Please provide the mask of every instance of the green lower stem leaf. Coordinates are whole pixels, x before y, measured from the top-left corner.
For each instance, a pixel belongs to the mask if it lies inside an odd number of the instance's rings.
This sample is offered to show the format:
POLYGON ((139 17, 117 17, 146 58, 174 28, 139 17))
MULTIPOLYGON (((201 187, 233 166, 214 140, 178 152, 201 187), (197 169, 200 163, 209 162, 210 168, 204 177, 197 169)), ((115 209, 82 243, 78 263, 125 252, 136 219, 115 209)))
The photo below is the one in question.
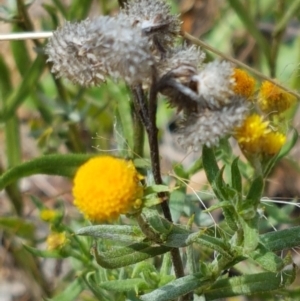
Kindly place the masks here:
POLYGON ((139 278, 132 278, 134 279, 116 280, 103 282, 99 284, 99 287, 106 290, 116 292, 125 292, 134 291, 137 293, 149 289, 149 285, 143 279, 139 278))
POLYGON ((95 155, 89 154, 68 154, 64 155, 56 154, 54 155, 49 155, 43 156, 21 164, 10 169, 4 173, 0 177, 0 191, 10 184, 22 178, 30 176, 36 174, 40 174, 55 175, 67 177, 73 177, 78 167, 84 163, 90 158, 95 155))
POLYGON ((140 296, 140 300, 145 301, 151 301, 156 300, 163 301, 174 300, 181 296, 185 295, 199 287, 207 285, 208 281, 201 278, 201 274, 194 274, 196 275, 191 275, 179 278, 155 290, 150 293, 140 296))
POLYGON ((265 246, 260 243, 256 249, 257 250, 248 253, 247 255, 257 263, 263 268, 268 271, 272 272, 276 272, 280 271, 284 267, 284 263, 283 260, 274 253, 269 251, 265 246))
POLYGON ((79 229, 76 233, 76 235, 89 236, 93 237, 98 238, 108 239, 121 242, 126 242, 133 243, 141 241, 145 239, 145 237, 142 232, 139 228, 135 226, 123 225, 96 225, 94 226, 90 226, 79 229))
POLYGON ((42 250, 38 249, 25 245, 23 245, 23 248, 33 255, 38 257, 47 258, 62 258, 67 257, 69 256, 64 256, 60 251, 54 250, 42 250))
POLYGON ((147 246, 147 244, 135 244, 126 248, 121 248, 116 250, 117 254, 113 255, 114 251, 105 252, 103 253, 99 252, 96 248, 93 249, 95 258, 98 264, 104 268, 109 269, 113 269, 127 266, 136 263, 140 262, 146 259, 151 258, 155 256, 163 254, 171 250, 171 248, 163 246, 147 246), (122 254, 122 249, 124 251, 122 254), (106 255, 111 254, 108 256, 106 255))
POLYGON ((292 283, 295 277, 295 267, 291 270, 286 270, 280 273, 274 273, 268 272, 242 276, 219 280, 205 293, 205 300, 208 301, 213 300, 217 300, 221 298, 225 298, 234 296, 245 295, 249 295, 265 293, 283 288, 292 283))
POLYGON ((260 241, 270 250, 275 252, 296 247, 300 245, 300 226, 298 226, 293 228, 277 231, 275 231, 261 235, 260 236, 260 241))

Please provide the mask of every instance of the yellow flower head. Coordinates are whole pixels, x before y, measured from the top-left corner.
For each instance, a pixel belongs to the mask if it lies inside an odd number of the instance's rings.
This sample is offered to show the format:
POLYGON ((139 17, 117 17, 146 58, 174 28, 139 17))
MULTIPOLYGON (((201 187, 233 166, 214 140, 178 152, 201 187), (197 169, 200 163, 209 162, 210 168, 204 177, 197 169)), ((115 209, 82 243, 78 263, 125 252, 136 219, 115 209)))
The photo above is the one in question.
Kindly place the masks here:
POLYGON ((55 220, 57 218, 58 214, 55 210, 49 209, 43 209, 42 211, 41 209, 40 216, 41 220, 42 220, 46 222, 51 222, 55 220))
POLYGON ((141 175, 136 171, 134 164, 130 161, 109 156, 100 156, 91 159, 81 166, 76 173, 74 180, 73 194, 75 199, 74 203, 85 216, 87 218, 93 221, 99 222, 116 219, 121 214, 127 213, 141 205, 140 199, 143 195, 143 190, 140 184, 141 175))
POLYGON ((283 112, 291 107, 294 102, 296 101, 296 97, 285 91, 280 88, 272 83, 268 81, 264 81, 261 86, 259 94, 258 103, 261 109, 264 113, 279 113, 283 112))
POLYGON ((65 232, 53 232, 49 234, 46 241, 47 245, 47 249, 50 250, 57 250, 62 248, 67 242, 68 241, 66 236, 65 232))
POLYGON ((243 70, 236 68, 235 67, 233 77, 235 81, 235 84, 233 88, 234 93, 240 96, 242 96, 248 99, 254 94, 255 88, 255 79, 248 74, 248 73, 243 70))
POLYGON ((256 114, 248 116, 240 127, 236 128, 234 136, 237 140, 242 150, 251 153, 257 153, 261 151, 261 146, 262 140, 265 135, 271 131, 268 128, 269 121, 263 121, 262 117, 256 114))
POLYGON ((262 144, 262 152, 268 155, 272 156, 278 153, 285 142, 286 140, 286 136, 280 133, 276 132, 270 132, 265 135, 264 140, 262 144))
POLYGON ((277 154, 285 142, 286 140, 286 136, 278 132, 271 131, 268 121, 263 121, 262 117, 256 114, 247 117, 241 127, 236 128, 234 136, 237 140, 239 144, 241 149, 246 153, 251 154, 258 154, 260 153, 264 155, 271 156, 277 154))

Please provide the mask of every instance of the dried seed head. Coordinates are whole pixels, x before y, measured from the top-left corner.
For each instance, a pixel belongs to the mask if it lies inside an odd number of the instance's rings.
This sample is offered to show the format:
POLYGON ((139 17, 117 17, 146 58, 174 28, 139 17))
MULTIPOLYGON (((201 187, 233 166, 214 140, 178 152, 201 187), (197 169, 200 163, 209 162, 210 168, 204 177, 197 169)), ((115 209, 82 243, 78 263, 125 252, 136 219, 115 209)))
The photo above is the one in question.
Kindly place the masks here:
POLYGON ((167 97, 171 107, 177 107, 178 111, 185 109, 191 111, 195 111, 197 107, 197 103, 189 94, 187 89, 191 89, 191 93, 196 91, 196 86, 193 77, 200 71, 198 70, 206 55, 198 48, 194 46, 190 47, 183 46, 183 47, 169 51, 163 59, 159 61, 157 65, 159 77, 161 78, 161 87, 160 92, 167 97), (182 86, 177 88, 173 86, 170 87, 168 81, 171 80, 182 86))
POLYGON ((89 26, 91 21, 88 19, 78 23, 73 23, 67 22, 61 27, 53 33, 53 37, 49 39, 49 41, 45 49, 45 53, 49 56, 48 61, 53 63, 51 72, 56 73, 58 77, 66 77, 74 83, 86 86, 99 84, 105 81, 106 71, 100 60, 93 55, 93 53, 86 53, 83 51, 83 47, 86 43, 89 37, 89 26))
POLYGON ((234 69, 232 65, 228 62, 224 61, 214 61, 207 64, 201 72, 197 75, 193 77, 193 80, 197 82, 197 88, 200 99, 200 102, 204 102, 209 108, 219 108, 224 105, 231 103, 234 92, 233 90, 235 82, 233 75, 234 75, 234 69))
POLYGON ((58 73, 58 76, 65 76, 75 83, 87 86, 95 84, 99 84, 104 81, 106 76, 109 75, 116 79, 124 79, 127 83, 132 84, 140 83, 144 81, 148 81, 151 76, 151 68, 153 64, 152 56, 150 52, 147 38, 142 36, 139 29, 132 27, 127 19, 120 17, 116 18, 106 17, 100 17, 92 20, 86 20, 79 23, 72 24, 68 22, 66 25, 56 31, 46 47, 46 52, 49 56, 48 60, 53 62, 52 72, 58 73))
POLYGON ((235 127, 241 124, 245 117, 247 112, 249 111, 248 106, 244 99, 234 97, 229 105, 225 106, 218 110, 214 110, 206 109, 196 114, 192 114, 182 121, 181 126, 178 131, 178 141, 181 146, 186 149, 191 148, 196 151, 203 145, 210 147, 218 145, 220 139, 228 135, 232 134, 235 127))
POLYGON ((156 50, 159 52, 164 52, 171 46, 173 46, 174 40, 179 34, 181 25, 181 22, 178 16, 175 16, 170 13, 170 6, 163 0, 133 0, 127 3, 125 9, 120 13, 127 15, 132 25, 137 27, 141 29, 143 34, 148 37, 152 47, 151 46, 152 50, 156 50))

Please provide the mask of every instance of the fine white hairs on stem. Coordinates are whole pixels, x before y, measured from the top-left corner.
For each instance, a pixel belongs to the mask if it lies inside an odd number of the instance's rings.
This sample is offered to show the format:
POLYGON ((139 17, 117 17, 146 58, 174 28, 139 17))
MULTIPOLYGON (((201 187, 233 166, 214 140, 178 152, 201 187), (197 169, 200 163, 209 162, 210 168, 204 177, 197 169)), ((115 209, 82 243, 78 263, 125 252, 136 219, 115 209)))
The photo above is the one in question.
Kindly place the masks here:
POLYGON ((120 16, 115 18, 104 16, 90 20, 88 19, 78 23, 72 23, 68 22, 54 33, 47 46, 45 52, 49 57, 48 61, 53 62, 52 72, 57 73, 58 76, 62 76, 67 78, 73 82, 84 86, 97 85, 105 81, 107 75, 117 79, 123 79, 128 83, 132 85, 143 82, 141 81, 151 79, 151 68, 153 64, 153 60, 150 51, 147 38, 142 36, 139 29, 132 27, 128 20, 120 16))

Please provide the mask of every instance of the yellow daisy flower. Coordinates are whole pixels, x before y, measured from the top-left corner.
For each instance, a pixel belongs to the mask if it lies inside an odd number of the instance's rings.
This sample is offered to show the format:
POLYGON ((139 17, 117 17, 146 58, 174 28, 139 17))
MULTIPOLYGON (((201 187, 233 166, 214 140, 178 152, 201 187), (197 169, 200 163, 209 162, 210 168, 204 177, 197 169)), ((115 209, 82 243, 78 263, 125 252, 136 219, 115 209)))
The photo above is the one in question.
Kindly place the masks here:
POLYGON ((286 140, 286 136, 280 133, 276 132, 270 132, 265 135, 264 138, 262 145, 262 152, 266 154, 266 155, 270 155, 272 156, 278 153, 285 142, 286 140))
POLYGON ((141 201, 140 199, 143 195, 143 189, 140 183, 141 176, 135 168, 134 164, 130 161, 109 156, 100 156, 91 159, 81 166, 76 173, 74 180, 73 194, 75 199, 74 203, 83 214, 89 219, 96 222, 101 222, 118 218, 119 214, 124 214, 129 212, 133 209, 139 209, 136 207, 141 207, 141 201))
POLYGON ((296 97, 295 97, 289 93, 288 93, 272 83, 268 81, 264 81, 261 86, 259 94, 258 101, 259 106, 263 112, 267 114, 270 113, 281 113, 290 108, 295 101, 296 101, 296 97))
POLYGON ((263 121, 262 117, 256 114, 248 116, 240 127, 236 128, 234 135, 240 146, 243 151, 251 153, 257 153, 261 151, 261 141, 263 136, 270 132, 268 128, 269 121, 263 121))
POLYGON ((239 127, 235 129, 234 136, 238 142, 240 147, 245 154, 261 154, 269 156, 272 156, 278 153, 286 140, 286 136, 278 132, 271 131, 268 121, 263 121, 262 117, 256 114, 253 114, 245 119, 243 124, 239 127))
POLYGON ((248 74, 248 73, 241 69, 235 68, 234 71, 233 77, 235 81, 235 83, 233 89, 234 93, 240 96, 242 96, 248 99, 254 94, 255 88, 255 79, 248 74))

